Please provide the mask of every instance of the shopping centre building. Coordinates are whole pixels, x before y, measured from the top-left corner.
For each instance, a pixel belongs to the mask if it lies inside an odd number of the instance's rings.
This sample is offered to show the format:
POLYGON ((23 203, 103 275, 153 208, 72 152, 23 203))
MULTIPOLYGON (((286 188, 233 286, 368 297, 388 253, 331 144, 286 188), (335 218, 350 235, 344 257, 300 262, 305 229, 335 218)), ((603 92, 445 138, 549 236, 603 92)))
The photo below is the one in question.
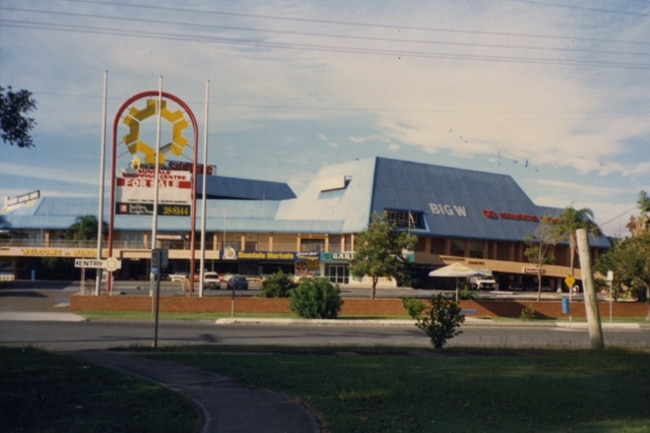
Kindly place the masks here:
MULTIPOLYGON (((349 276, 349 261, 354 255, 358 233, 366 229, 373 213, 386 214, 401 230, 408 230, 419 239, 414 251, 407 255, 412 264, 413 285, 432 287, 440 282, 427 277, 430 270, 458 261, 474 268, 493 271, 501 290, 536 287, 537 268, 525 258, 526 238, 534 232, 543 216, 557 216, 561 209, 536 206, 510 176, 378 157, 323 167, 298 196, 284 183, 207 175, 205 185, 205 221, 202 214, 202 177, 197 178, 195 262, 197 271, 201 255, 206 270, 250 276, 267 275, 281 269, 297 276, 318 275, 340 284, 365 284, 349 276), (199 230, 205 224, 205 242, 202 249, 199 230)), ((47 278, 40 267, 41 258, 97 258, 97 241, 81 242, 66 239, 65 233, 78 216, 99 214, 97 198, 49 197, 32 194, 31 198, 5 207, 1 214, 8 225, 0 237, 0 261, 11 278, 47 278)), ((121 260, 121 268, 113 273, 116 280, 148 280, 151 263, 152 216, 118 211, 114 217, 111 256, 121 260)), ((168 250, 169 264, 166 273, 189 272, 192 253, 190 246, 192 223, 189 215, 159 215, 156 224, 156 246, 168 250)), ((555 263, 543 267, 543 285, 552 290, 560 288, 569 271, 570 256, 567 242, 554 246, 555 263)), ((589 238, 593 261, 610 247, 608 238, 589 238)), ((387 278, 379 286, 393 286, 398 283, 387 278)), ((106 258, 109 250, 105 240, 103 254, 106 258)))

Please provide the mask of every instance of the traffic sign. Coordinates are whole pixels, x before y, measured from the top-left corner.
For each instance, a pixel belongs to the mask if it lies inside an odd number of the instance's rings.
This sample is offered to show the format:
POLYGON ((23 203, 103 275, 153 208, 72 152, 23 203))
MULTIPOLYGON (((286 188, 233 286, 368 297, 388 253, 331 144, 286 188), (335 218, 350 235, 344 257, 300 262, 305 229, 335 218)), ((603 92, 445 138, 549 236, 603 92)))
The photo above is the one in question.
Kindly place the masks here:
POLYGON ((575 279, 573 276, 569 275, 567 275, 567 276, 564 280, 565 283, 569 289, 571 291, 575 283, 575 279))

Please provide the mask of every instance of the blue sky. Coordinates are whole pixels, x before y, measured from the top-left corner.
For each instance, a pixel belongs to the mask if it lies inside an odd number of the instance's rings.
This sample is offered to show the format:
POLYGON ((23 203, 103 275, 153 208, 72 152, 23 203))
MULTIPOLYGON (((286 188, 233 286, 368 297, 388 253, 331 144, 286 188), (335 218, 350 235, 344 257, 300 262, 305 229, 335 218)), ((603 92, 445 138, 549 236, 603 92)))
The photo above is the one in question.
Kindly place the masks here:
POLYGON ((97 196, 100 153, 104 70, 108 70, 108 128, 120 104, 138 92, 157 89, 162 75, 164 89, 188 103, 199 121, 201 145, 203 138, 206 79, 210 81, 208 129, 209 159, 221 175, 287 182, 298 194, 321 166, 357 159, 379 156, 511 175, 535 203, 545 206, 591 208, 606 234, 622 236, 629 216, 637 214, 636 201, 640 190, 650 191, 650 2, 642 0, 550 1, 503 0, 485 1, 309 1, 291 0, 188 2, 153 1, 5 0, 0 4, 0 86, 31 90, 38 104, 32 150, 0 144, 0 196, 19 195, 39 188, 45 196, 97 196))

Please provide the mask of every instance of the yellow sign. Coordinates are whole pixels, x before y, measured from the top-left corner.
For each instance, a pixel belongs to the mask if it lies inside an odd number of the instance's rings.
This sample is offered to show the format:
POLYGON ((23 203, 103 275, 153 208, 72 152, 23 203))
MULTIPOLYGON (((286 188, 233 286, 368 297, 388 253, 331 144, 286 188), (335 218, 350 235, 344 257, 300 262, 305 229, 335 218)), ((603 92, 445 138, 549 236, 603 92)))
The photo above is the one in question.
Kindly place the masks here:
POLYGON ((565 283, 569 289, 570 290, 572 289, 575 283, 575 279, 573 276, 569 275, 567 275, 567 276, 564 280, 565 283))
MULTIPOLYGON (((122 122, 129 127, 129 133, 123 137, 123 141, 126 145, 130 153, 135 155, 132 161, 132 166, 139 166, 142 162, 137 152, 143 153, 145 163, 151 165, 155 165, 156 149, 140 140, 140 123, 150 117, 158 113, 157 101, 152 99, 147 99, 145 109, 139 109, 132 106, 122 122)), ((161 103, 160 114, 161 118, 170 123, 172 131, 171 137, 171 141, 161 146, 158 158, 161 165, 165 165, 166 153, 170 152, 177 156, 181 155, 188 141, 182 134, 188 123, 181 110, 171 111, 167 108, 167 101, 162 99, 161 103)))

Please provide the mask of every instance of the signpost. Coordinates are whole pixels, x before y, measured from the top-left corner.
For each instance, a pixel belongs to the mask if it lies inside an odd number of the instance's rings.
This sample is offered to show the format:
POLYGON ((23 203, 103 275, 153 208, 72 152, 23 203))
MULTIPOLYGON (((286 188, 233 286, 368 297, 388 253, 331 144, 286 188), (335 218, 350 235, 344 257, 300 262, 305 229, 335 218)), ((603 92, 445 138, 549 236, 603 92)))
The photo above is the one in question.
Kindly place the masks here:
POLYGON ((168 249, 162 249, 156 248, 152 250, 151 263, 151 272, 154 276, 156 283, 154 310, 155 315, 153 348, 157 348, 158 342, 159 314, 160 290, 160 270, 168 268, 168 249))
POLYGON ((84 294, 85 292, 85 268, 99 269, 103 269, 111 273, 121 268, 121 260, 114 257, 110 257, 106 259, 89 259, 81 258, 75 259, 75 268, 81 268, 81 293, 84 294))
POLYGON ((564 280, 564 281, 567 286, 569 290, 569 306, 568 310, 569 314, 569 319, 571 323, 572 320, 572 316, 570 312, 570 304, 572 303, 572 299, 573 289, 575 282, 575 278, 571 275, 567 275, 567 276, 564 280))

